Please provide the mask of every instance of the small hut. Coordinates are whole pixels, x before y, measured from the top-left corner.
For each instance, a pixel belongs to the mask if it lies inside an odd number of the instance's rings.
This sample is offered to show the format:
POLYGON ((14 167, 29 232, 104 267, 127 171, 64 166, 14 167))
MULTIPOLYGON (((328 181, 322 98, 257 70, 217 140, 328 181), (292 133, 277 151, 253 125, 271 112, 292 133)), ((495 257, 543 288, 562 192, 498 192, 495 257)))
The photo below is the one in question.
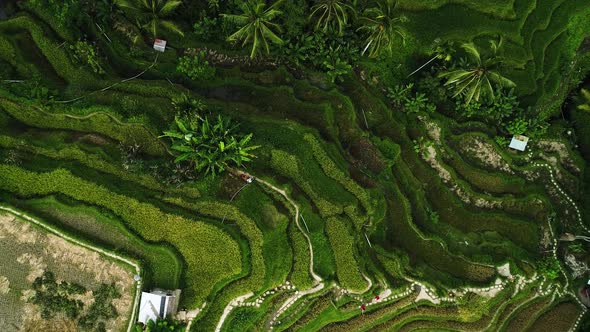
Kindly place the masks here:
POLYGON ((525 151, 529 138, 525 136, 521 135, 514 135, 508 147, 519 151, 525 151))
POLYGON ((142 292, 141 296, 138 321, 144 324, 151 320, 155 321, 159 319, 164 319, 168 317, 171 317, 177 313, 179 300, 181 290, 169 291, 156 289, 151 292, 142 292))
POLYGON ((167 42, 165 41, 167 40, 155 39, 153 47, 156 51, 163 52, 165 52, 167 42))

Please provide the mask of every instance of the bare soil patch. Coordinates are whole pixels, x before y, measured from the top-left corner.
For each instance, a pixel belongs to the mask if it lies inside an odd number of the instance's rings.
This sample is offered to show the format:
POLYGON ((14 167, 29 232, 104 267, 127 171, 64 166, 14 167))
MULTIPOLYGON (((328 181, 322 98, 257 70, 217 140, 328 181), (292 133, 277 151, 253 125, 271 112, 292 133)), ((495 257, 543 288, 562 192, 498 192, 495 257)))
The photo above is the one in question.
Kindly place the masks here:
POLYGON ((0 214, 0 253, 0 264, 3 268, 0 277, 0 315, 4 319, 0 324, 0 331, 78 331, 76 320, 64 319, 59 316, 48 320, 41 317, 39 306, 28 301, 35 293, 31 284, 46 271, 53 272, 57 280, 80 284, 88 291, 72 297, 84 303, 84 313, 94 301, 93 291, 103 284, 114 284, 121 297, 112 301, 117 313, 117 317, 106 322, 107 331, 124 331, 132 307, 134 287, 133 274, 131 268, 124 267, 93 251, 76 245, 9 214, 0 214))

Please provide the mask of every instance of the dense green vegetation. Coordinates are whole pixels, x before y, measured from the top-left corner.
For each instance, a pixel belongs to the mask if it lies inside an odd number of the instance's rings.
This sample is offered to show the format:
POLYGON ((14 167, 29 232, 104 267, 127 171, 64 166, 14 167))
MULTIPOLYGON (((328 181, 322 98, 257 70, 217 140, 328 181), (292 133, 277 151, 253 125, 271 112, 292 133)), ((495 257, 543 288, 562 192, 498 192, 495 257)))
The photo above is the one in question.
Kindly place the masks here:
MULTIPOLYGON (((26 0, 0 5, 0 202, 40 217, 73 235, 141 261, 145 288, 182 288, 181 306, 191 310, 203 308, 191 324, 192 331, 285 330, 427 330, 546 329, 553 324, 570 328, 582 312, 576 298, 581 279, 564 257, 588 264, 588 246, 556 240, 564 233, 588 236, 590 131, 586 79, 590 66, 588 17, 590 8, 586 1, 359 0, 103 1, 69 0, 59 7, 54 0, 26 0), (525 153, 506 148, 513 134, 531 137, 525 153), (166 52, 152 50, 153 38, 167 39, 166 52), (556 321, 555 312, 568 318, 570 325, 556 321), (503 289, 486 294, 498 279, 503 289), (507 264, 512 276, 498 270, 507 264), (247 300, 233 301, 249 293, 247 300)), ((95 290, 96 301, 82 320, 89 330, 110 317, 109 301, 117 295, 107 288, 95 290)), ((62 299, 62 290, 56 295, 67 314, 78 316, 78 303, 62 299)), ((149 331, 184 329, 171 322, 152 322, 149 331)))
POLYGON ((42 318, 47 319, 51 319, 61 314, 65 315, 68 318, 77 321, 80 328, 85 331, 105 331, 105 322, 116 317, 117 317, 117 312, 111 301, 121 297, 114 285, 101 284, 97 289, 92 291, 93 301, 88 308, 84 308, 84 303, 75 297, 77 295, 82 295, 88 291, 82 286, 74 283, 70 283, 63 281, 57 281, 53 273, 49 271, 45 271, 41 277, 37 277, 32 284, 32 288, 35 292, 28 301, 39 306, 42 318))

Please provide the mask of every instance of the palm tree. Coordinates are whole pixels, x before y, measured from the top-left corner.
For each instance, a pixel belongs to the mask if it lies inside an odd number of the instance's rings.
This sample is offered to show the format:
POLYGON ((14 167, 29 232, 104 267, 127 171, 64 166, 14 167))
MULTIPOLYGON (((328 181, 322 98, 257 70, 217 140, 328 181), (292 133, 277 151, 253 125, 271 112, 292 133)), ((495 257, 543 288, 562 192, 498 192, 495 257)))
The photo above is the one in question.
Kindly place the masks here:
POLYGON ((482 55, 472 42, 460 45, 467 53, 469 57, 469 61, 463 61, 461 68, 441 73, 439 77, 448 79, 444 86, 451 86, 454 91, 453 97, 463 95, 465 99, 465 103, 469 104, 472 100, 479 101, 481 97, 492 101, 495 97, 493 84, 501 88, 510 88, 515 87, 515 83, 499 74, 497 70, 502 66, 502 59, 498 53, 502 45, 502 38, 498 41, 490 40, 490 53, 482 55))
POLYGON ((223 119, 220 114, 213 123, 207 118, 195 117, 191 118, 183 117, 176 117, 174 123, 169 131, 165 131, 161 137, 167 137, 171 139, 172 143, 171 149, 176 156, 175 163, 188 161, 197 172, 213 176, 224 171, 227 167, 234 166, 238 167, 252 160, 255 156, 250 152, 260 147, 248 145, 253 134, 242 136, 237 133, 237 126, 228 119, 223 119))
POLYGON ((590 112, 590 91, 589 91, 585 89, 581 89, 581 96, 583 100, 581 104, 579 106, 578 104, 578 109, 590 112))
POLYGON ((363 56, 369 50, 369 57, 377 57, 385 52, 390 55, 392 54, 398 37, 401 39, 401 43, 404 44, 406 36, 404 29, 398 24, 409 21, 404 15, 395 15, 396 0, 379 0, 376 7, 365 9, 364 16, 360 18, 363 25, 357 30, 363 30, 368 32, 367 42, 362 52, 363 56))
POLYGON ((163 28, 183 36, 185 35, 180 28, 173 22, 164 18, 169 16, 182 4, 182 0, 114 0, 116 5, 132 14, 137 20, 138 24, 141 28, 145 29, 151 33, 152 37, 157 37, 158 28, 163 28))
POLYGON ((428 61, 419 67, 407 76, 407 78, 413 75, 421 70, 429 64, 435 60, 442 60, 446 62, 451 61, 452 57, 455 52, 454 44, 451 40, 441 45, 438 45, 431 50, 428 54, 433 56, 428 61))
POLYGON ((240 4, 241 14, 223 14, 222 17, 227 20, 241 26, 241 28, 227 38, 230 42, 242 41, 242 46, 252 42, 250 58, 254 58, 259 52, 262 47, 268 55, 269 51, 269 41, 275 44, 281 45, 284 41, 272 31, 272 27, 278 31, 281 30, 279 25, 272 22, 273 19, 282 14, 282 12, 276 8, 283 0, 276 1, 273 5, 267 8, 264 0, 248 0, 240 4))
POLYGON ((339 35, 342 35, 344 28, 348 22, 348 10, 354 14, 355 10, 348 2, 348 0, 319 0, 311 9, 312 11, 308 18, 311 20, 315 17, 317 17, 314 27, 315 30, 321 30, 326 33, 330 27, 334 25, 337 26, 339 35))

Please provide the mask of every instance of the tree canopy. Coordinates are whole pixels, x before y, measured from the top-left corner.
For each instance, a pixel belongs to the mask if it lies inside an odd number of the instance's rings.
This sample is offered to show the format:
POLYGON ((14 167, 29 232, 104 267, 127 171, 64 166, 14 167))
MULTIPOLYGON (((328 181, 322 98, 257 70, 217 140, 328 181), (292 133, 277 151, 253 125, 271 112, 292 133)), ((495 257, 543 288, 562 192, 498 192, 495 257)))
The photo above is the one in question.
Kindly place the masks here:
POLYGON ((466 53, 468 57, 458 64, 458 68, 449 70, 440 74, 439 77, 447 79, 445 86, 450 86, 454 92, 453 97, 462 95, 466 104, 468 104, 472 101, 478 101, 481 99, 492 100, 496 97, 495 87, 504 88, 514 88, 516 83, 501 75, 499 71, 503 64, 503 59, 499 53, 502 46, 502 40, 500 37, 499 41, 494 40, 490 40, 490 47, 489 52, 483 53, 477 48, 473 42, 463 43, 461 46, 466 53))
POLYGON ((277 1, 267 9, 266 3, 262 0, 249 0, 241 3, 239 7, 241 12, 237 14, 223 14, 222 17, 226 20, 240 26, 239 29, 228 37, 228 41, 235 42, 242 41, 242 46, 252 43, 250 58, 253 58, 263 50, 268 54, 270 51, 269 42, 280 45, 284 41, 272 30, 281 31, 280 25, 271 21, 283 13, 276 8, 282 3, 282 0, 277 1))
POLYGON ((115 4, 128 13, 137 20, 139 26, 149 32, 153 38, 158 36, 158 29, 163 28, 183 36, 184 34, 177 24, 169 20, 163 19, 172 15, 178 7, 182 4, 182 0, 114 0, 115 4))
POLYGON ((174 163, 187 162, 199 173, 214 176, 233 166, 238 168, 255 157, 251 152, 259 147, 249 144, 252 138, 252 134, 240 135, 237 131, 238 126, 229 119, 219 115, 212 121, 207 117, 176 117, 170 129, 161 136, 170 138, 172 142, 171 149, 176 157, 174 163))
POLYGON ((407 22, 408 19, 402 15, 397 15, 395 8, 397 2, 393 0, 379 0, 376 5, 365 10, 360 20, 361 24, 358 30, 366 32, 368 34, 365 45, 362 51, 363 56, 368 51, 368 56, 374 58, 382 54, 386 54, 391 55, 398 43, 404 45, 406 34, 400 23, 407 22))

